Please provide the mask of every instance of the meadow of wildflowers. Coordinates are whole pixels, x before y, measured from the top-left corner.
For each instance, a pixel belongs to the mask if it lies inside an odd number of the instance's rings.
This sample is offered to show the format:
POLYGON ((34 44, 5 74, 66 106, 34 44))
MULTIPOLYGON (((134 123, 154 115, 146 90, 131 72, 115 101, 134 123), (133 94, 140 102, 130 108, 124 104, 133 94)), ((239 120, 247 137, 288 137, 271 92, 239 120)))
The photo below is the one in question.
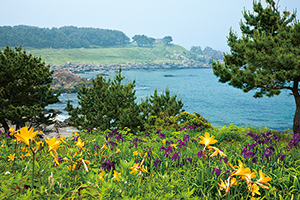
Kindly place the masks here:
POLYGON ((245 128, 237 127, 233 125, 221 128, 209 128, 199 127, 195 126, 182 127, 178 130, 159 130, 134 134, 127 127, 123 130, 109 130, 102 132, 90 129, 77 133, 73 133, 72 137, 66 137, 48 138, 42 141, 38 135, 42 133, 31 128, 24 127, 19 130, 11 128, 9 132, 0 134, 1 157, 0 168, 0 199, 144 199, 286 199, 300 199, 299 165, 300 161, 299 150, 300 134, 279 133, 269 129, 245 128))

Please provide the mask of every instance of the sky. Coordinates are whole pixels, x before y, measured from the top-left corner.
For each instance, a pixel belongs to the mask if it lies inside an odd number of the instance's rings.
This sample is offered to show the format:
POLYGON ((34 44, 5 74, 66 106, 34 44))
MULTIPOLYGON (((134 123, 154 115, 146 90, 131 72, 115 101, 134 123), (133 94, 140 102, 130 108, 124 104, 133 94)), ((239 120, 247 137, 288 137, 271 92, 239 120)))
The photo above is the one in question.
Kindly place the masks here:
MULTIPOLYGON (((47 28, 68 26, 87 27, 117 30, 124 32, 130 39, 135 35, 144 35, 155 38, 162 38, 170 35, 173 39, 173 44, 177 44, 182 46, 189 50, 193 46, 199 46, 203 49, 207 46, 225 52, 229 51, 226 38, 231 27, 235 31, 240 35, 239 22, 243 17, 241 12, 245 9, 252 12, 253 0, 151 0, 48 0, 0 0, 0 26, 28 25, 43 28, 47 28)), ((300 12, 300 0, 281 0, 278 5, 280 11, 286 10, 290 11, 297 10, 300 12)), ((297 20, 300 14, 298 12, 297 20)), ((261 1, 265 5, 264 0, 261 1)))

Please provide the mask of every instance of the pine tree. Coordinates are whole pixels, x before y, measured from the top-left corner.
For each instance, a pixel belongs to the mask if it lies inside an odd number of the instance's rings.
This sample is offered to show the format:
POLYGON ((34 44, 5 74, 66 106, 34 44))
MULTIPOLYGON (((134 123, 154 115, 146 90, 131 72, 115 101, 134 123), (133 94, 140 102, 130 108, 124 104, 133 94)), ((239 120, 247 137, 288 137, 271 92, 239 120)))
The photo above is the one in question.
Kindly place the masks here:
POLYGON ((230 48, 230 54, 224 54, 224 65, 214 61, 212 63, 214 74, 219 77, 219 81, 224 83, 227 82, 234 87, 241 89, 245 92, 252 90, 256 91, 254 97, 258 97, 279 95, 282 89, 287 89, 291 91, 296 103, 296 110, 293 123, 293 132, 300 132, 299 122, 300 118, 300 96, 299 92, 300 70, 300 25, 298 20, 296 20, 296 13, 291 14, 287 11, 280 12, 273 0, 267 0, 267 5, 264 9, 261 2, 253 2, 253 14, 244 10, 243 15, 245 22, 241 21, 240 26, 242 34, 241 39, 230 29, 228 40, 228 44, 230 48))
POLYGON ((67 107, 70 117, 71 124, 81 129, 96 128, 103 130, 115 128, 120 129, 127 127, 136 130, 139 125, 141 124, 139 118, 139 111, 137 103, 135 102, 136 98, 134 89, 135 85, 135 81, 124 84, 122 82, 125 77, 121 73, 121 66, 119 71, 112 80, 112 78, 106 79, 102 74, 97 76, 96 78, 92 80, 92 86, 88 89, 84 84, 78 92, 79 103, 80 107, 74 108, 70 102, 68 102, 67 107))
POLYGON ((165 93, 163 92, 159 95, 157 91, 157 89, 155 89, 154 93, 148 97, 148 95, 144 101, 142 98, 142 102, 139 105, 141 117, 143 121, 147 123, 147 120, 150 119, 150 116, 155 116, 159 117, 162 115, 166 117, 176 116, 177 115, 181 112, 183 112, 182 108, 184 104, 181 99, 177 99, 177 95, 176 94, 171 96, 169 87, 168 89, 167 87, 165 93))
POLYGON ((50 65, 46 66, 40 57, 36 57, 31 54, 29 54, 24 50, 22 50, 22 46, 14 48, 15 50, 8 46, 4 50, 0 50, 0 123, 7 132, 9 128, 9 124, 16 125, 17 129, 25 125, 26 122, 30 123, 32 127, 44 123, 49 124, 53 121, 51 120, 55 115, 53 110, 49 110, 49 114, 46 118, 42 111, 47 105, 56 103, 59 101, 58 97, 60 94, 56 95, 52 94, 52 89, 49 88, 53 78, 52 77, 53 71, 50 71, 50 65))

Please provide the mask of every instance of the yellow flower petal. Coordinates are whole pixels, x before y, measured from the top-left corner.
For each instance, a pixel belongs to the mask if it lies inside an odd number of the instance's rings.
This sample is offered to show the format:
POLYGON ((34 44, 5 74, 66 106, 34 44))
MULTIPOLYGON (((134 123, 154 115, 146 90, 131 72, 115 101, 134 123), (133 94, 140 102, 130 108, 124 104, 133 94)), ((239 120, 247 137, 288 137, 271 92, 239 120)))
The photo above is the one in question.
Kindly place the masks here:
POLYGON ((8 161, 11 161, 9 160, 14 161, 15 159, 15 155, 17 154, 13 153, 15 154, 11 154, 7 157, 9 158, 8 161))
POLYGON ((258 184, 263 187, 263 185, 266 190, 267 189, 269 188, 265 186, 262 184, 265 184, 269 186, 269 187, 272 186, 268 183, 267 182, 272 180, 272 178, 268 177, 267 177, 263 174, 262 170, 259 170, 259 172, 260 178, 255 182, 258 184))
POLYGON ((37 135, 38 131, 33 132, 34 130, 34 128, 32 128, 28 130, 28 127, 26 126, 21 128, 20 133, 14 135, 17 139, 23 142, 29 146, 29 140, 33 141, 35 136, 37 135))
POLYGON ((48 145, 48 149, 49 153, 51 151, 57 150, 60 144, 61 144, 61 140, 58 139, 57 141, 55 137, 52 137, 50 140, 49 137, 46 141, 46 142, 48 145))
POLYGON ((259 187, 255 184, 253 184, 250 190, 252 194, 253 197, 255 194, 261 195, 261 193, 259 191, 259 187))
POLYGON ((206 145, 204 146, 206 147, 212 144, 214 144, 218 141, 214 139, 215 137, 216 136, 211 136, 210 138, 210 134, 207 132, 205 132, 205 137, 201 136, 198 137, 202 140, 198 143, 202 144, 206 145))

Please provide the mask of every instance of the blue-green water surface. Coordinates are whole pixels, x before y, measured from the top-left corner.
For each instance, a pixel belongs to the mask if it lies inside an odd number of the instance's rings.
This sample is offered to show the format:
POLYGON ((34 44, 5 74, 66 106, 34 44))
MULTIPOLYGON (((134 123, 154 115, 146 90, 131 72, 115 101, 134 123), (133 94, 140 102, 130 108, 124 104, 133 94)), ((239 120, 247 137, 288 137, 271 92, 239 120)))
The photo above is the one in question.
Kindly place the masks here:
MULTIPOLYGON (((190 113, 197 112, 210 121, 215 126, 224 126, 233 123, 239 126, 254 126, 258 127, 265 126, 272 129, 281 130, 292 128, 293 118, 295 110, 295 103, 293 97, 288 90, 282 90, 281 94, 270 98, 266 97, 257 99, 253 97, 255 92, 244 93, 242 90, 234 88, 226 83, 222 83, 218 82, 218 78, 214 75, 212 69, 182 69, 178 70, 140 70, 122 71, 126 78, 124 82, 136 80, 136 88, 137 101, 140 102, 140 99, 152 94, 157 87, 159 93, 165 91, 166 87, 170 88, 172 94, 177 94, 179 98, 182 98, 184 105, 183 109, 190 113)), ((66 102, 69 98, 76 107, 77 99, 76 94, 63 94, 60 98, 62 103, 49 106, 48 108, 60 109, 64 112, 58 116, 59 121, 68 117, 67 113, 63 110, 66 106, 66 102)), ((90 79, 96 76, 97 72, 91 72, 76 75, 90 79)), ((107 73, 111 78, 116 73, 112 71, 107 73)))

